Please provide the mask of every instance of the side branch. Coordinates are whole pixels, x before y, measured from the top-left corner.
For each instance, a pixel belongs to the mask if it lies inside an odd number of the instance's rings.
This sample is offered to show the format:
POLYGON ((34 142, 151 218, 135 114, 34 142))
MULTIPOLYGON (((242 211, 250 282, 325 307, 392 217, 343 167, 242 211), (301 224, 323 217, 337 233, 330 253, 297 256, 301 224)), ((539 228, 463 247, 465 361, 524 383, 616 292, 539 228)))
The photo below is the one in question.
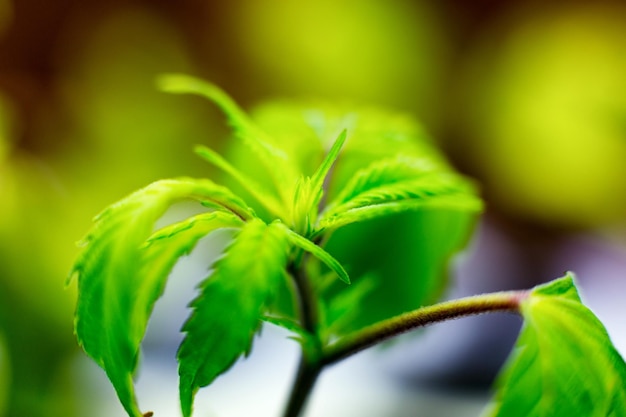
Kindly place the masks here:
POLYGON ((493 312, 502 312, 519 313, 520 304, 528 295, 529 291, 510 291, 478 295, 445 302, 425 307, 388 319, 365 328, 343 338, 325 348, 322 357, 322 364, 330 365, 381 342, 412 330, 440 322, 463 317, 493 312))

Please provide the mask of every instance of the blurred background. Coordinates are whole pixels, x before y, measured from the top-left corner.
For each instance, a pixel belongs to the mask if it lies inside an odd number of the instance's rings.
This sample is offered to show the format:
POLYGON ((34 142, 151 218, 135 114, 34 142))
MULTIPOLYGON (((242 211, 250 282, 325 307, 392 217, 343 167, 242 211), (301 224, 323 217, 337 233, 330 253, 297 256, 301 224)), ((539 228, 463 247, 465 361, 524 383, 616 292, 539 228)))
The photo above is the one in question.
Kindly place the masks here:
MULTIPOLYGON (((576 271, 584 298, 604 322, 620 351, 626 352, 623 296, 626 292, 626 7, 623 1, 512 1, 330 0, 303 1, 93 0, 0 0, 0 416, 15 417, 124 415, 101 371, 78 349, 72 331, 75 288, 63 285, 77 251, 75 244, 90 227, 92 217, 109 203, 156 179, 181 175, 208 176, 212 170, 190 151, 197 142, 223 150, 228 132, 218 111, 201 99, 165 95, 156 91, 153 77, 164 72, 178 71, 199 75, 221 86, 246 108, 274 97, 343 99, 389 107, 414 114, 458 169, 479 181, 488 208, 468 251, 456 261, 450 297, 488 291, 528 287, 562 275, 565 270, 576 271)), ((477 415, 488 397, 488 386, 515 339, 518 320, 493 316, 454 322, 431 329, 423 338, 396 345, 380 354, 368 352, 326 372, 312 398, 308 416, 438 416, 477 415)), ((296 364, 297 348, 280 331, 270 328, 263 335, 254 356, 198 396, 197 416, 278 415, 296 364)), ((173 294, 162 301, 148 335, 139 385, 140 405, 160 415, 178 416, 174 354, 184 313, 184 295, 173 294)), ((175 271, 202 274, 201 266, 191 258, 175 271)))

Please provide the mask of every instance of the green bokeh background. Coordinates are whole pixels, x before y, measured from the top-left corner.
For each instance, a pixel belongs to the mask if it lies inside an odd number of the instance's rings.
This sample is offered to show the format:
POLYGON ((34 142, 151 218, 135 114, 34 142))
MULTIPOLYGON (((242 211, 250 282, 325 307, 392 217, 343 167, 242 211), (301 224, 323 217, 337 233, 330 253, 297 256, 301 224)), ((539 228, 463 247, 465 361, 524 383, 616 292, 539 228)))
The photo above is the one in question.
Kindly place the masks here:
POLYGON ((202 99, 163 95, 154 88, 155 75, 180 70, 207 78, 224 88, 245 107, 272 97, 339 99, 391 107, 415 115, 461 170, 479 180, 490 212, 524 228, 555 234, 574 230, 623 229, 626 216, 626 8, 619 2, 551 2, 550 7, 519 1, 506 2, 329 0, 299 2, 248 0, 226 2, 113 0, 108 2, 59 0, 0 0, 0 417, 78 416, 84 408, 75 394, 82 381, 71 365, 79 351, 71 331, 75 291, 62 285, 77 251, 74 244, 89 227, 91 217, 107 204, 156 179, 178 175, 207 176, 214 172, 190 151, 197 142, 225 151, 228 132, 219 113, 202 99))

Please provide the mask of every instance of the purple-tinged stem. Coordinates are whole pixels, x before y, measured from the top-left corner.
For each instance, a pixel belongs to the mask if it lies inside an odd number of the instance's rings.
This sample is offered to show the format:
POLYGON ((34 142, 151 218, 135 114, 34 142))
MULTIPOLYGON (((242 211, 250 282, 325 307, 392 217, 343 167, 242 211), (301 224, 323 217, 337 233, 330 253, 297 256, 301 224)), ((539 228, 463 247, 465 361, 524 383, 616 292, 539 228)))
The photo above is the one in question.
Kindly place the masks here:
POLYGON ((441 303, 425 307, 388 319, 365 328, 342 338, 325 348, 322 357, 323 366, 330 365, 372 346, 398 335, 423 327, 440 322, 467 316, 482 314, 492 312, 502 312, 519 313, 520 304, 528 295, 529 291, 511 291, 505 292, 492 293, 468 297, 441 303))

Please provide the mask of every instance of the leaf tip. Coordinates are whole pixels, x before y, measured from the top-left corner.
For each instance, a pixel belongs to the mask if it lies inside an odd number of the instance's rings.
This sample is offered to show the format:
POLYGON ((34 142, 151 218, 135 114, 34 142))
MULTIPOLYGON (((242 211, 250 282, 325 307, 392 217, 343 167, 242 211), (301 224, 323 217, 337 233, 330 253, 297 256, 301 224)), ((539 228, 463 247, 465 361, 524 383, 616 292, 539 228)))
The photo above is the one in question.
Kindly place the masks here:
POLYGON ((179 397, 181 409, 183 417, 191 417, 193 408, 193 402, 195 394, 195 391, 192 387, 191 381, 184 382, 190 378, 184 378, 181 376, 179 383, 179 397))
POLYGON ((78 275, 79 271, 78 271, 77 267, 73 267, 72 269, 67 275, 64 282, 64 288, 66 289, 73 283, 74 279, 74 277, 78 275))
POLYGON ((157 76, 155 80, 157 88, 161 91, 169 93, 183 93, 190 92, 190 85, 196 84, 197 80, 190 76, 184 74, 176 73, 166 73, 157 76))
POLYGON ((198 155, 201 156, 206 155, 209 151, 207 147, 203 145, 195 145, 193 148, 193 152, 198 155))
POLYGON ((576 277, 574 273, 568 270, 562 277, 556 279, 541 285, 537 286, 531 290, 531 295, 542 296, 555 296, 573 299, 574 300, 580 301, 580 298, 576 284, 576 277))
POLYGON ((348 273, 343 266, 344 265, 339 264, 337 269, 336 272, 340 280, 346 284, 348 285, 352 284, 348 273))
POLYGON ((344 128, 340 133, 337 139, 338 147, 342 147, 347 137, 347 128, 344 128))

